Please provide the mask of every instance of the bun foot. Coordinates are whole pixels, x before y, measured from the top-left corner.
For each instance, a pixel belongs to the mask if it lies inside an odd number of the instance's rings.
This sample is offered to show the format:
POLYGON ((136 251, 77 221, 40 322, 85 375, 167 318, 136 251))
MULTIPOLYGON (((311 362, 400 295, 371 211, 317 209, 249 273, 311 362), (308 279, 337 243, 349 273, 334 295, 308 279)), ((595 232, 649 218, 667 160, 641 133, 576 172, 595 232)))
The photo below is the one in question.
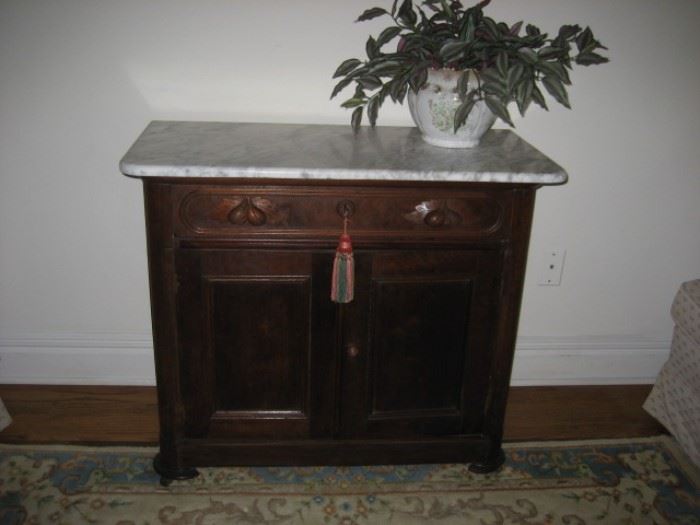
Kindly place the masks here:
POLYGON ((469 466, 469 471, 478 474, 487 474, 499 470, 505 462, 505 455, 502 449, 500 447, 496 453, 484 461, 471 463, 469 466))
POLYGON ((174 480, 186 480, 194 478, 199 474, 197 470, 191 467, 173 468, 168 467, 162 464, 160 453, 157 453, 153 461, 153 468, 160 476, 160 484, 165 487, 169 486, 174 480))
POLYGON ((173 481, 173 479, 165 478, 161 476, 159 480, 160 485, 164 487, 168 487, 173 481))

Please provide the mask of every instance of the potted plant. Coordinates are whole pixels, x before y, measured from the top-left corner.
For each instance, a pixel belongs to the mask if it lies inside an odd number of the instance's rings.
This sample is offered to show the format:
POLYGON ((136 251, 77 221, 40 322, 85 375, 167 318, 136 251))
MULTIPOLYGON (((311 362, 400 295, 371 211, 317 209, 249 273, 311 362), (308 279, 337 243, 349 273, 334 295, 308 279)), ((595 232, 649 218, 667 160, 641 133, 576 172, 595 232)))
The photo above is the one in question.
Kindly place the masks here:
POLYGON ((342 103, 341 107, 353 109, 351 123, 354 130, 358 129, 364 116, 375 126, 379 109, 388 98, 401 104, 407 98, 412 115, 427 142, 444 147, 473 147, 498 117, 513 127, 508 105, 514 101, 523 116, 532 102, 547 110, 544 91, 565 107, 570 108, 567 87, 571 84, 569 71, 574 64, 585 66, 607 62, 607 58, 596 52, 605 47, 595 39, 591 30, 577 25, 562 25, 556 36, 551 37, 532 24, 497 22, 482 13, 491 0, 485 0, 467 9, 458 0, 422 0, 418 6, 411 0, 394 0, 391 8, 374 7, 363 12, 357 22, 388 16, 392 23, 376 36, 370 36, 365 45, 367 59, 350 58, 341 63, 333 75, 339 79, 332 92, 331 99, 351 84, 355 84, 354 94, 342 103))

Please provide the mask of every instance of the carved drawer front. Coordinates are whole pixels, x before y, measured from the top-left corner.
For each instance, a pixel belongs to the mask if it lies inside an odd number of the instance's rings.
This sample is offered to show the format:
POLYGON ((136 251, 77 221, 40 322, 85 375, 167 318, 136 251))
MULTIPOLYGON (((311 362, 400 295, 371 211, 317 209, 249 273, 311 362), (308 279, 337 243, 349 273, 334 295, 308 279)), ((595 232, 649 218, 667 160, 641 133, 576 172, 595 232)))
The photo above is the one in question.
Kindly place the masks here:
POLYGON ((403 237, 498 237, 509 223, 511 208, 511 193, 504 191, 395 190, 360 190, 356 188, 337 188, 313 189, 262 187, 244 187, 238 188, 211 186, 180 188, 181 193, 176 220, 176 233, 183 237, 199 236, 224 237, 228 236, 297 238, 313 236, 337 236, 345 215, 350 219, 349 227, 354 238, 375 237, 394 239, 403 237))

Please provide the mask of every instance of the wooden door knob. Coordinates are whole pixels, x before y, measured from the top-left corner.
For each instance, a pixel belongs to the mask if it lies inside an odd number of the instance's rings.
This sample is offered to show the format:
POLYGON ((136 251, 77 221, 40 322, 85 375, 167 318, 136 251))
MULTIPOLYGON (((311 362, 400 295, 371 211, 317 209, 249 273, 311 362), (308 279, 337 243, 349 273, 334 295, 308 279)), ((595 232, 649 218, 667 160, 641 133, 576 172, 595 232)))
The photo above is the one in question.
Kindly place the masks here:
POLYGON ((348 344, 346 348, 346 350, 348 357, 353 358, 357 357, 359 355, 360 351, 359 347, 355 344, 348 344))
POLYGON ((430 212, 425 216, 424 220, 425 224, 431 227, 435 228, 443 226, 446 222, 447 217, 444 210, 438 209, 430 212))

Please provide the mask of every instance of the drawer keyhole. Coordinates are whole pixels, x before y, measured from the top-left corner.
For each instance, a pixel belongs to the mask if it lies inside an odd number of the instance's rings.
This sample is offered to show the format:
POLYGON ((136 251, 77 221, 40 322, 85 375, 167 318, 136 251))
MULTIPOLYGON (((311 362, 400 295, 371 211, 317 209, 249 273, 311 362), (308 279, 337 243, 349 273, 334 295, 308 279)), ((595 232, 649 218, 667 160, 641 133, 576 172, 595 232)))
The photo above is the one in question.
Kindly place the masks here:
POLYGON ((350 218, 354 215, 355 211, 355 205, 353 201, 348 200, 344 200, 339 202, 336 208, 338 214, 343 218, 350 218))

